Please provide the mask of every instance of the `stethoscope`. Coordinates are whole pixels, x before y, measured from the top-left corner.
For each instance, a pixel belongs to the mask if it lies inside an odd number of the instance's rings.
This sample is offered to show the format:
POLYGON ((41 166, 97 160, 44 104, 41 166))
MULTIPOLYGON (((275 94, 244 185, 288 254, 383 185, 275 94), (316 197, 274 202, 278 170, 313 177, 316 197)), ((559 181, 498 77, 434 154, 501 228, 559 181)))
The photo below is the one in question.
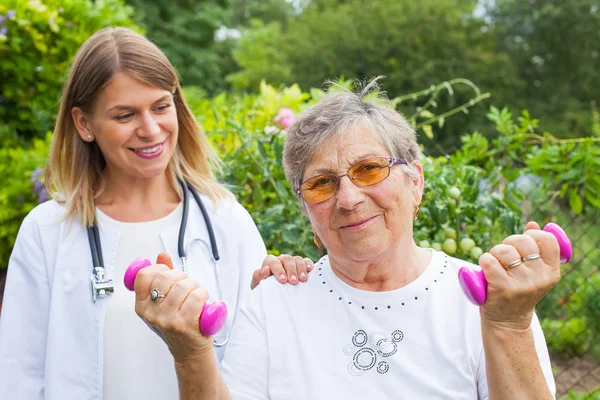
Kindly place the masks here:
MULTIPOLYGON (((187 268, 186 264, 187 254, 184 245, 184 239, 189 211, 189 199, 188 188, 200 209, 208 232, 213 258, 213 262, 218 298, 222 298, 222 294, 219 277, 218 264, 220 258, 214 232, 210 218, 206 209, 198 193, 190 184, 180 180, 183 198, 183 204, 182 217, 178 237, 178 253, 181 263, 183 272, 187 272, 187 268)), ((105 271, 98 226, 95 221, 92 226, 87 228, 88 236, 92 258, 92 270, 91 283, 92 299, 94 303, 98 297, 104 297, 114 292, 114 284, 112 279, 105 279, 105 271)), ((225 340, 219 343, 215 340, 213 344, 214 347, 222 347, 226 345, 229 339, 229 333, 227 330, 225 340)))

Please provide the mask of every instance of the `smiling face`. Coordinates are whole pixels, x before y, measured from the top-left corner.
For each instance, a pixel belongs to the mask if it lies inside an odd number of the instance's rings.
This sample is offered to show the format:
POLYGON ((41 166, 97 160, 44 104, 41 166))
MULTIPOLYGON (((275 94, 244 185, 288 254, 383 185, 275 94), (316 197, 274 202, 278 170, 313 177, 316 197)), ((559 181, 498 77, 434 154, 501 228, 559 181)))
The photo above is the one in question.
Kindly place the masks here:
POLYGON ((124 73, 116 73, 97 97, 91 112, 85 113, 77 107, 73 108, 72 115, 82 140, 90 142, 95 140, 106 161, 106 168, 108 173, 126 177, 148 179, 163 175, 175 151, 178 137, 178 119, 171 92, 148 85, 124 73))
MULTIPOLYGON (((354 261, 374 261, 379 257, 391 254, 407 241, 412 241, 412 221, 413 209, 420 203, 423 186, 422 168, 417 161, 411 165, 419 172, 419 178, 412 181, 400 166, 393 166, 389 176, 383 181, 369 187, 358 187, 346 176, 340 179, 337 193, 331 199, 318 203, 306 203, 306 211, 315 231, 319 236, 331 256, 354 261)), ((303 180, 322 174, 331 173, 338 175, 345 174, 349 168, 357 162, 366 158, 391 155, 379 136, 362 125, 350 126, 342 135, 334 135, 327 140, 319 153, 314 156, 305 169, 303 176, 303 180)))

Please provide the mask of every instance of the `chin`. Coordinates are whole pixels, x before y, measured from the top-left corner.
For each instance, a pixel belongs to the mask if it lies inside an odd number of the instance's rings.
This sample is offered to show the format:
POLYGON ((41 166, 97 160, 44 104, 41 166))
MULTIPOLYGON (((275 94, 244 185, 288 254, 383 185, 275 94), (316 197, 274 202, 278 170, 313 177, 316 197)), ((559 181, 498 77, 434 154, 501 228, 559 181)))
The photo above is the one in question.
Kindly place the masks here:
POLYGON ((168 164, 145 169, 137 174, 140 178, 149 179, 155 178, 160 176, 163 175, 166 171, 168 164))
POLYGON ((353 260, 360 261, 367 261, 372 260, 378 257, 387 251, 390 248, 381 243, 369 241, 370 242, 354 243, 344 244, 344 249, 350 256, 353 260))

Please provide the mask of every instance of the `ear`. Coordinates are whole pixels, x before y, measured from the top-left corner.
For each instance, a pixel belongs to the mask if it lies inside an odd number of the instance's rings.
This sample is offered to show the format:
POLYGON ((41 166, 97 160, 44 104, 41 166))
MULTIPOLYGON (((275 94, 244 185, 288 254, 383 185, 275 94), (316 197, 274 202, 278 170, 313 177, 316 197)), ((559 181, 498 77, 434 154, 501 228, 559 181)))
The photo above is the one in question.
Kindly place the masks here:
POLYGON ((89 118, 79 107, 73 107, 71 111, 71 115, 75 125, 77 131, 82 140, 86 142, 94 142, 94 135, 93 135, 89 118))
POLYGON ((423 194, 424 186, 424 178, 423 169, 420 161, 416 160, 411 163, 412 169, 418 173, 418 176, 414 178, 410 178, 412 185, 412 191, 414 202, 415 207, 421 203, 423 194))

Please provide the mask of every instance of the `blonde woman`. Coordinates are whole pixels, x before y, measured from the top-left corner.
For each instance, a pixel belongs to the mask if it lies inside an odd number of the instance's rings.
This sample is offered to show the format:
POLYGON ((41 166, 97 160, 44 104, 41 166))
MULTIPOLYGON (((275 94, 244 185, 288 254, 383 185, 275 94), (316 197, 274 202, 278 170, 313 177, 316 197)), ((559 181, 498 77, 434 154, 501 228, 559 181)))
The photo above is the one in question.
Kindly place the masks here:
POLYGON ((178 389, 173 359, 163 341, 146 327, 133 310, 135 294, 125 289, 123 282, 124 271, 132 259, 142 256, 155 260, 161 251, 177 256, 168 276, 175 281, 188 275, 196 281, 185 280, 156 295, 163 300, 202 286, 208 289, 212 300, 223 300, 229 307, 229 318, 224 328, 214 338, 216 358, 220 363, 232 324, 254 274, 253 286, 273 268, 281 282, 296 283, 305 280, 309 262, 288 256, 267 258, 265 266, 257 271, 266 255, 265 246, 249 214, 212 175, 220 163, 185 103, 174 68, 158 48, 142 36, 123 28, 108 28, 95 33, 78 51, 65 85, 47 167, 46 186, 53 199, 35 208, 22 223, 10 260, 0 327, 0 388, 7 399, 91 399, 176 398, 178 389))

